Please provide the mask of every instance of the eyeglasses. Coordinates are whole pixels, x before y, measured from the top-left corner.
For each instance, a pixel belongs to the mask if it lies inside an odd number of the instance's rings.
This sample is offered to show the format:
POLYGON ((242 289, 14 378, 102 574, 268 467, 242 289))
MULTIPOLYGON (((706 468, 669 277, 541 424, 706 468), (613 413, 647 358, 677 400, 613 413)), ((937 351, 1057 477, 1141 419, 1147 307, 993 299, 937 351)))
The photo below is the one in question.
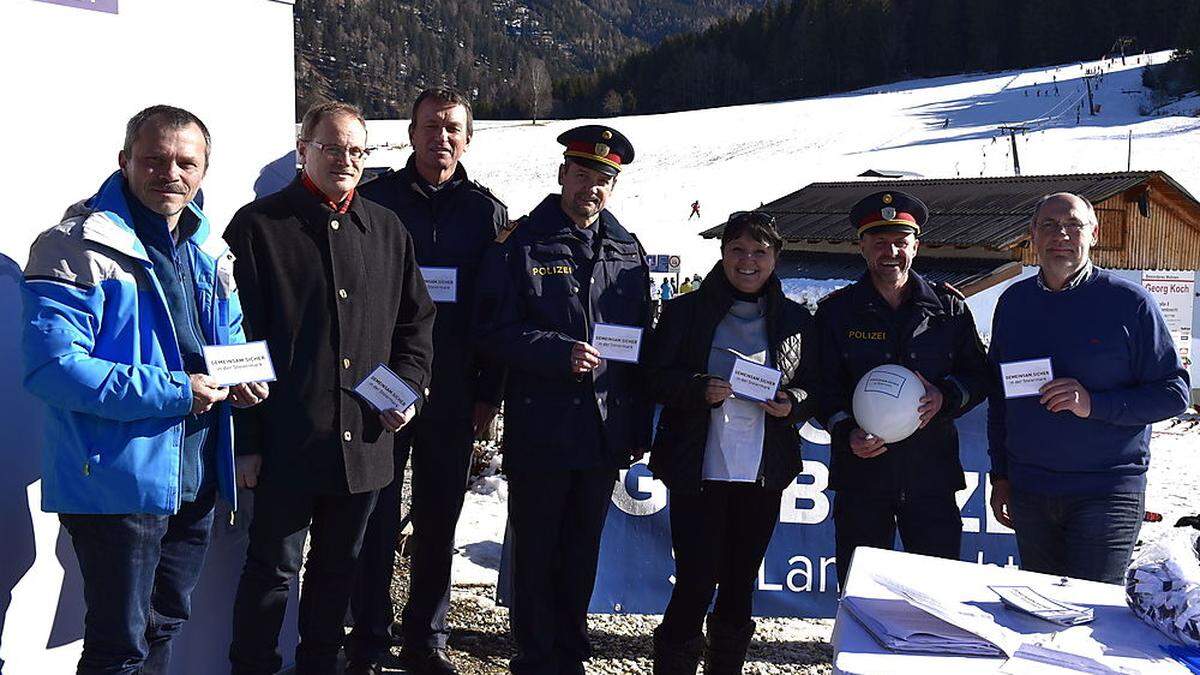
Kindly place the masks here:
POLYGON ((356 162, 361 161, 369 155, 371 149, 354 146, 344 146, 340 145, 326 144, 314 140, 300 139, 305 143, 310 144, 318 148, 325 157, 331 160, 339 160, 348 153, 351 160, 356 162))
POLYGON ((1054 234, 1062 231, 1069 235, 1077 235, 1090 225, 1076 221, 1066 222, 1057 222, 1047 220, 1036 224, 1037 230, 1044 234, 1054 234))
POLYGON ((775 224, 775 217, 768 213, 761 211, 737 211, 730 214, 727 223, 732 224, 744 219, 749 220, 753 223, 765 226, 770 226, 775 224))

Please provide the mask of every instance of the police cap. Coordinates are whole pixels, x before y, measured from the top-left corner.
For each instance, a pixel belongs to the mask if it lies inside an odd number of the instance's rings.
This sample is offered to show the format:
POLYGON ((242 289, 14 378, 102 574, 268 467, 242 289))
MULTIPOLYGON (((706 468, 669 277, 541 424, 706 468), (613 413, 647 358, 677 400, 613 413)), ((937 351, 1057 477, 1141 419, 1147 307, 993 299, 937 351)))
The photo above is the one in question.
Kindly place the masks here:
POLYGON ((922 227, 928 218, 928 210, 925 204, 917 198, 904 192, 892 190, 874 193, 860 200, 851 210, 849 218, 860 237, 867 232, 907 232, 919 236, 922 227))
POLYGON ((611 176, 618 175, 623 165, 633 162, 634 157, 634 148, 626 137, 618 131, 610 127, 602 125, 585 125, 570 129, 559 136, 557 141, 567 147, 564 156, 569 160, 611 176))

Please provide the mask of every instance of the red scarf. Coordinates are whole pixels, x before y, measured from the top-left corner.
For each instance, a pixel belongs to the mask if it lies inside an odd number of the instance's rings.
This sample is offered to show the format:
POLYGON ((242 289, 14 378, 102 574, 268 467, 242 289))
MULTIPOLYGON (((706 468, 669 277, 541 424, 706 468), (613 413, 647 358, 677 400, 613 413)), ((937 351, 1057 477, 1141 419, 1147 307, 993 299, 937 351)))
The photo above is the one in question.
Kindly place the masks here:
POLYGON ((355 193, 354 188, 349 192, 340 204, 334 202, 320 190, 320 189, 310 178, 307 173, 302 171, 301 173, 303 186, 307 189, 315 196, 322 200, 325 205, 338 214, 345 214, 349 209, 355 193))

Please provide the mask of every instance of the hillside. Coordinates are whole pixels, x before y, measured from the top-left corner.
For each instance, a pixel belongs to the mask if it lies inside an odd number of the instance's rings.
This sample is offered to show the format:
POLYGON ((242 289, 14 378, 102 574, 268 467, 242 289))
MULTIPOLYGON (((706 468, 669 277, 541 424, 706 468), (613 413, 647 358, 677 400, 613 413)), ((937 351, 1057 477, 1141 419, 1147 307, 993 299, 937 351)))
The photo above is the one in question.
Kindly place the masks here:
MULTIPOLYGON (((622 173, 611 204, 612 211, 641 239, 650 254, 681 254, 685 273, 706 273, 717 258, 717 243, 700 239, 696 233, 723 222, 731 211, 752 208, 816 181, 850 180, 868 168, 901 169, 931 177, 1013 175, 1009 146, 996 127, 1023 121, 1035 130, 1017 139, 1024 174, 1081 173, 1126 170, 1127 135, 1132 132, 1132 170, 1163 169, 1194 194, 1200 195, 1200 165, 1195 160, 1200 141, 1200 98, 1191 98, 1154 112, 1153 97, 1140 83, 1145 65, 1169 60, 1165 51, 1119 61, 1087 61, 1042 68, 908 81, 826 97, 666 114, 621 117, 605 120, 625 133, 637 148, 637 160, 622 173), (1085 86, 1082 75, 1089 70, 1105 73, 1095 95, 1102 114, 1076 120, 1075 112, 1085 86), (688 220, 690 202, 699 199, 703 218, 688 220)), ((472 177, 484 183, 506 202, 513 216, 525 215, 546 193, 555 191, 561 148, 553 139, 564 130, 588 120, 576 119, 532 126, 527 122, 481 121, 464 163, 472 177)), ((371 143, 406 143, 405 120, 370 122, 371 143)), ((407 148, 373 153, 372 165, 401 165, 407 157, 407 148)))
POLYGON ((470 91, 481 114, 495 116, 543 115, 550 110, 550 82, 603 70, 671 35, 706 29, 722 19, 762 6, 764 0, 297 0, 295 5, 297 106, 299 115, 317 96, 357 102, 374 118, 404 114, 411 98, 423 87, 446 84, 470 91))
MULTIPOLYGON (((744 16, 720 23, 703 32, 678 35, 606 69, 556 82, 556 96, 562 116, 666 112, 821 95, 910 78, 991 71, 1094 59, 1112 54, 1154 51, 1175 47, 1200 54, 1200 3, 1190 0, 1097 0, 1085 3, 1069 0, 783 0, 744 16)), ((1195 77, 1200 79, 1200 57, 1193 59, 1195 77)))

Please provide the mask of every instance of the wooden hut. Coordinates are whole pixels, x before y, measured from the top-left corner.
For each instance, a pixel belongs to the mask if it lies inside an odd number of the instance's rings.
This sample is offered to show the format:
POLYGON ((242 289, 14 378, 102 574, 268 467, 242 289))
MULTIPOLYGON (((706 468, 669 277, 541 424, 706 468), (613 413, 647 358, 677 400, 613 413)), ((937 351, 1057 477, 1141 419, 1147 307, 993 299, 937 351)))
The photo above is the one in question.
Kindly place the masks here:
MULTIPOLYGON (((1095 207, 1099 223, 1099 240, 1092 253, 1093 262, 1105 268, 1131 270, 1200 270, 1200 202, 1166 173, 1159 171, 1134 171, 1118 173, 952 179, 913 179, 815 183, 758 208, 773 215, 786 243, 779 267, 780 276, 813 279, 855 279, 866 270, 858 248, 858 238, 847 217, 850 207, 865 195, 884 190, 902 190, 925 201, 931 213, 921 237, 922 246, 913 268, 932 280, 951 282, 969 296, 1018 275, 1023 266, 1037 264, 1029 242, 1029 222, 1034 206, 1043 195, 1067 191, 1088 198, 1095 207)), ((719 238, 721 226, 702 232, 705 238, 719 238)))

